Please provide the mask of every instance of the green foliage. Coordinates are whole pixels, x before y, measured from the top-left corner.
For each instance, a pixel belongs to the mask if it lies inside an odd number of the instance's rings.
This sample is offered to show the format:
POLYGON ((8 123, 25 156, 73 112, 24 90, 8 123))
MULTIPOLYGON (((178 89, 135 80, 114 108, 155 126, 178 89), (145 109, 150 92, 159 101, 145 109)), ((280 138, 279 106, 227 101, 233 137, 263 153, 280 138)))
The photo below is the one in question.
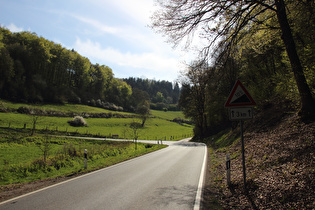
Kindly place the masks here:
POLYGON ((151 102, 155 104, 159 103, 172 104, 177 104, 180 92, 179 84, 177 82, 173 85, 171 82, 165 81, 158 81, 146 79, 136 78, 130 77, 126 79, 123 80, 126 82, 131 86, 133 90, 137 89, 143 91, 144 91, 148 94, 149 98, 148 98, 151 102))
POLYGON ((7 29, 0 27, 0 97, 13 101, 26 101, 32 103, 78 103, 87 104, 113 110, 123 110, 132 111, 144 100, 169 104, 176 104, 178 100, 180 90, 177 83, 173 86, 172 82, 162 81, 146 80, 131 78, 123 80, 114 78, 113 72, 111 68, 105 65, 91 64, 88 58, 83 57, 75 51, 66 49, 60 45, 38 36, 34 33, 28 32, 12 33, 7 29))
POLYGON ((126 82, 114 78, 112 70, 108 66, 96 64, 91 64, 90 61, 73 50, 68 50, 57 44, 38 36, 34 33, 27 32, 13 33, 1 27, 0 32, 0 97, 15 101, 24 101, 36 103, 41 102, 63 103, 67 102, 74 103, 87 103, 92 100, 100 100, 114 103, 119 106, 127 106, 131 95, 131 88, 126 82))
POLYGON ((144 101, 138 105, 136 109, 136 113, 140 116, 139 117, 142 121, 141 127, 142 126, 143 128, 146 121, 149 117, 150 113, 150 103, 148 101, 144 101))

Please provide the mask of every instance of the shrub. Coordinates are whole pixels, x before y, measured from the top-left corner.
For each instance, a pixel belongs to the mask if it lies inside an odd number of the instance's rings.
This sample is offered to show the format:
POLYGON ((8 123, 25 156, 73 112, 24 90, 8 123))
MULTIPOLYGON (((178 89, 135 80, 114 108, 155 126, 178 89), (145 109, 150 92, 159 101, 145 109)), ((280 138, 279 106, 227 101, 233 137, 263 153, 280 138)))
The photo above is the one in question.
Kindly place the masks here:
POLYGON ((19 107, 17 110, 18 113, 25 114, 33 114, 34 112, 35 111, 28 107, 19 107))
POLYGON ((75 116, 73 120, 67 122, 72 126, 77 127, 83 127, 83 126, 87 127, 87 123, 84 119, 83 117, 79 116, 75 116))
POLYGON ((79 155, 78 154, 76 147, 72 144, 71 143, 69 144, 64 144, 63 149, 63 153, 64 151, 65 156, 75 157, 79 155))
POLYGON ((192 125, 193 123, 191 121, 182 119, 183 118, 177 117, 172 120, 172 121, 177 123, 180 124, 186 123, 187 124, 192 125))

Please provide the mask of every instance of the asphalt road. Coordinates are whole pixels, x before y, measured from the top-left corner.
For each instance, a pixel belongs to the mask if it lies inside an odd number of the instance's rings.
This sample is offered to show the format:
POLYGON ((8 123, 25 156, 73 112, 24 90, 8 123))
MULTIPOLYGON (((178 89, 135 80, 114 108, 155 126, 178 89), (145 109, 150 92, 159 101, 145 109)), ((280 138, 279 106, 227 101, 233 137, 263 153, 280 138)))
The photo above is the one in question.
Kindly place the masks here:
POLYGON ((180 142, 167 142, 170 146, 164 149, 109 167, 42 189, 4 202, 0 204, 0 209, 21 209, 25 210, 29 209, 33 210, 38 209, 77 209, 113 209, 117 210, 122 209, 181 209, 198 209, 203 181, 204 168, 206 157, 206 145, 182 141, 180 142))

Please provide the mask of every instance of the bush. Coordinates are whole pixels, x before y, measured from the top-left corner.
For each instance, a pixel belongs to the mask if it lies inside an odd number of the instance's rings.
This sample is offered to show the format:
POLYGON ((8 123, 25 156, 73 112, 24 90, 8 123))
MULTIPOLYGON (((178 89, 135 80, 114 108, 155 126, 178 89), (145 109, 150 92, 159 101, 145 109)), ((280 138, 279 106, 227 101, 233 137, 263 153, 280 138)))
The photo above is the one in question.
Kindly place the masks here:
POLYGON ((18 113, 23 114, 33 114, 34 112, 34 110, 28 107, 19 107, 17 110, 18 113))
POLYGON ((179 117, 177 117, 175 118, 171 121, 178 123, 179 124, 183 124, 183 123, 191 125, 194 123, 188 120, 185 120, 179 117))
POLYGON ((71 144, 64 144, 63 149, 63 151, 66 156, 75 157, 79 155, 76 148, 73 144, 69 143, 71 144))
MULTIPOLYGON (((107 102, 103 102, 102 100, 98 99, 97 101, 96 99, 95 106, 98 107, 103 108, 108 110, 117 111, 122 111, 124 110, 123 107, 115 105, 115 104, 107 102)), ((91 101, 90 104, 92 104, 91 101)))
POLYGON ((71 126, 78 127, 83 127, 83 126, 87 127, 87 123, 84 119, 83 117, 79 116, 75 116, 73 120, 72 121, 68 121, 68 122, 71 126))

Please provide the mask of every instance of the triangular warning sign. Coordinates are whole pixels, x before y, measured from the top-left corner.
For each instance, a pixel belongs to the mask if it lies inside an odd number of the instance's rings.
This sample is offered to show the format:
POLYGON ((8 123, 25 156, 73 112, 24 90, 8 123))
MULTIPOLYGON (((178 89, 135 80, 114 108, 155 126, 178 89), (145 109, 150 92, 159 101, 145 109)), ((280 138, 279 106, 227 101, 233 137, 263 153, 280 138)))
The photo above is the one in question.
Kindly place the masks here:
POLYGON ((225 104, 225 107, 232 107, 255 106, 256 104, 256 103, 250 95, 246 89, 238 79, 234 86, 225 104))

